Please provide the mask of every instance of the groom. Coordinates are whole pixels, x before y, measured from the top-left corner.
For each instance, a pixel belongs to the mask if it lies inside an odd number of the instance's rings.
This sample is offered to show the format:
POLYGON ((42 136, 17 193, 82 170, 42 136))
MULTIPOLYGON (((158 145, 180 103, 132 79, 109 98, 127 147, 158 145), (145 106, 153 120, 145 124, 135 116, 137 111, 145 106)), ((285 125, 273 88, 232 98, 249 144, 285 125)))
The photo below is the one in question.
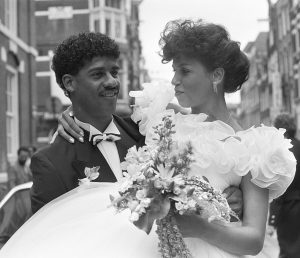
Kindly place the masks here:
POLYGON ((84 142, 76 142, 72 145, 59 136, 55 139, 54 143, 46 147, 34 155, 31 162, 31 167, 33 175, 33 186, 31 191, 32 211, 35 212, 48 202, 78 186, 79 179, 85 178, 85 169, 100 166, 99 177, 93 181, 102 182, 116 182, 122 175, 120 164, 124 159, 128 149, 134 145, 140 146, 144 144, 144 138, 139 134, 137 126, 131 119, 126 120, 114 115, 120 84, 118 77, 118 67, 119 48, 115 41, 105 35, 98 33, 81 33, 81 34, 69 37, 58 46, 54 54, 52 66, 56 76, 56 81, 70 99, 73 107, 75 121, 84 131, 84 142))

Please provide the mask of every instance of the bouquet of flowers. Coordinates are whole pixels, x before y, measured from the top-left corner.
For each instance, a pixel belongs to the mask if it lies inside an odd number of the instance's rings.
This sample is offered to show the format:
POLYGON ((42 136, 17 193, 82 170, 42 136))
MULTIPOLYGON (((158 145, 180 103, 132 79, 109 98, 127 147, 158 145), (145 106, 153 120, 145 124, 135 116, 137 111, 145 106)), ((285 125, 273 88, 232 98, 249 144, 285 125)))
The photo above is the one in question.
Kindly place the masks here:
POLYGON ((236 216, 229 206, 226 199, 221 192, 213 188, 205 177, 189 176, 188 174, 190 167, 193 162, 193 148, 191 142, 179 143, 173 140, 172 136, 175 132, 171 116, 166 115, 162 118, 161 123, 154 127, 155 138, 153 139, 155 144, 145 146, 138 149, 134 146, 129 150, 124 162, 122 164, 122 168, 124 175, 124 179, 120 186, 119 191, 120 196, 116 197, 111 196, 112 204, 118 212, 128 208, 131 211, 130 220, 138 227, 149 233, 155 220, 158 226, 157 231, 160 241, 160 250, 163 257, 192 257, 184 242, 181 234, 176 224, 172 218, 174 213, 185 214, 196 214, 210 221, 217 220, 225 222, 229 222, 231 216, 236 216))

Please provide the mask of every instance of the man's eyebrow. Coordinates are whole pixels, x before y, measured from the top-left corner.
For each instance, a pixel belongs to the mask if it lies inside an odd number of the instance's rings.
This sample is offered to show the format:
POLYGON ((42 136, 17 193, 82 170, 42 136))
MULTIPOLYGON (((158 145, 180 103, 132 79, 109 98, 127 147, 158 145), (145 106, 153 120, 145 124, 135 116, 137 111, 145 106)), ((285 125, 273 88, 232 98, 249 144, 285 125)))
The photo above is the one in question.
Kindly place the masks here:
POLYGON ((120 68, 120 66, 116 65, 115 65, 111 68, 114 69, 119 70, 120 68))
POLYGON ((88 70, 89 73, 96 71, 103 71, 106 69, 103 67, 95 67, 88 70))

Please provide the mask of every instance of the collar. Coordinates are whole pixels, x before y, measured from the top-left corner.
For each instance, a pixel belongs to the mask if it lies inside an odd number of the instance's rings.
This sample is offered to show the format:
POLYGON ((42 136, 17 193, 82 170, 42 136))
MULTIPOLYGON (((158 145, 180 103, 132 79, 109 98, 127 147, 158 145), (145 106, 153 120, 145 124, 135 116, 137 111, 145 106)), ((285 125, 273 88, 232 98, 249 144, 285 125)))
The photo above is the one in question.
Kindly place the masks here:
MULTIPOLYGON (((91 125, 87 123, 82 122, 75 117, 74 118, 74 119, 77 125, 81 127, 83 129, 89 132, 89 141, 91 141, 92 136, 96 134, 102 134, 102 132, 98 130, 98 129, 91 125)), ((120 134, 120 133, 115 123, 113 118, 110 123, 106 129, 104 130, 103 134, 107 133, 120 134)))

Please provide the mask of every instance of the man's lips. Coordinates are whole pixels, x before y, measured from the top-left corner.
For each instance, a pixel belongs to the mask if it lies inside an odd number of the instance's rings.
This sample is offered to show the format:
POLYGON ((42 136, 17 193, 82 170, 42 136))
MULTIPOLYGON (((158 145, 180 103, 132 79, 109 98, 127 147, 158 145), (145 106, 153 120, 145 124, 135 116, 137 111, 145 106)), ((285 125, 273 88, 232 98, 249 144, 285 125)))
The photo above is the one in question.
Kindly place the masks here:
POLYGON ((99 96, 108 97, 113 97, 118 95, 119 91, 116 87, 115 89, 108 89, 100 92, 99 95, 99 96))

